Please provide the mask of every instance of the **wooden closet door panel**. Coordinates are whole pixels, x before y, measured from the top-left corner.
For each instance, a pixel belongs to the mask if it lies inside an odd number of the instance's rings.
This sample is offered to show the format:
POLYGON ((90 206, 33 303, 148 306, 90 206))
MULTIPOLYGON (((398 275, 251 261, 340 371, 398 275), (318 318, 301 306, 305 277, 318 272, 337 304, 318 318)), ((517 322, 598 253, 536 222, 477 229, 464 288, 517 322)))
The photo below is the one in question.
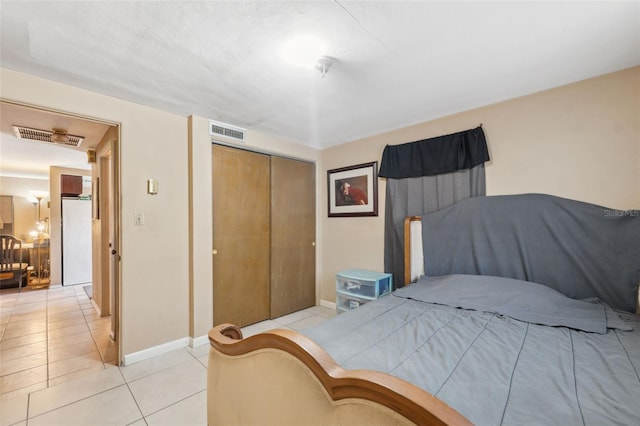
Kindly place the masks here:
POLYGON ((271 157, 271 185, 272 189, 271 208, 271 318, 275 318, 289 313, 315 305, 315 166, 309 163, 277 157, 271 157))
POLYGON ((213 268, 214 325, 227 322, 242 326, 268 319, 270 310, 270 160, 269 156, 217 145, 213 145, 213 245, 214 249, 213 268))

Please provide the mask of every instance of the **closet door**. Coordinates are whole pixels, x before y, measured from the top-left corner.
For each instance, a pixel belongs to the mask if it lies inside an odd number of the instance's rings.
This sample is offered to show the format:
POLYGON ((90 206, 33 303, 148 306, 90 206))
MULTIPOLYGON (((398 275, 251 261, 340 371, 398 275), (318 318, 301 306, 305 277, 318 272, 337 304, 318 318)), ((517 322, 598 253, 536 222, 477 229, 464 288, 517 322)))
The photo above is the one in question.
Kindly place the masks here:
POLYGON ((213 295, 214 325, 229 322, 241 327, 270 318, 270 300, 270 161, 269 156, 213 144, 213 249, 213 295))
POLYGON ((315 305, 315 166, 309 163, 277 157, 271 157, 271 186, 272 190, 271 205, 271 318, 275 318, 289 313, 315 305))

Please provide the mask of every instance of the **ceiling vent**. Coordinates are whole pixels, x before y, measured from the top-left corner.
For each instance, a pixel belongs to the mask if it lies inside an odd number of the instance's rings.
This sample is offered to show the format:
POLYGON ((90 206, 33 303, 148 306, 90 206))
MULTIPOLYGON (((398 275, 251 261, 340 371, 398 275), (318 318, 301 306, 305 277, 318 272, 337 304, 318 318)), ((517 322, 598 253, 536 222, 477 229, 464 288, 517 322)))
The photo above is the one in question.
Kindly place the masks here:
POLYGON ((211 120, 209 122, 209 134, 211 137, 212 141, 218 140, 221 141, 232 141, 244 143, 246 142, 246 129, 241 128, 228 124, 211 120))
POLYGON ((84 136, 67 135, 66 131, 58 129, 53 129, 52 131, 12 125, 16 137, 19 139, 25 139, 63 145, 77 147, 84 141, 84 136))

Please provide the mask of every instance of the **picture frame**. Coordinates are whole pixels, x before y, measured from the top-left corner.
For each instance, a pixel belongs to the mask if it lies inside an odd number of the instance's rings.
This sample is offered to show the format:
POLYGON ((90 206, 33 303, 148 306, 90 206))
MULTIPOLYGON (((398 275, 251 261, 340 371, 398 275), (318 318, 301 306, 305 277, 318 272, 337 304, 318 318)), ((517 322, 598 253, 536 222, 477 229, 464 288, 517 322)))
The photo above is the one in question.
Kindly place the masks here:
POLYGON ((92 203, 92 219, 100 219, 99 198, 99 177, 95 177, 92 181, 91 197, 92 203))
POLYGON ((378 161, 329 170, 327 172, 328 217, 345 217, 378 216, 378 202, 377 169, 378 161))

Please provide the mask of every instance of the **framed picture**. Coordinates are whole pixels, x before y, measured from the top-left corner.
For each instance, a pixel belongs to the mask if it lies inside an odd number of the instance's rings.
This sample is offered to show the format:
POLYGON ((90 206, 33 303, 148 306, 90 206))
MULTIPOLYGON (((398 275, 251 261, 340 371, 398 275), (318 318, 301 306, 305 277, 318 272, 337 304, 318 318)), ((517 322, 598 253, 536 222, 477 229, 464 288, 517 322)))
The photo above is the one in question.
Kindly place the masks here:
POLYGON ((99 200, 99 177, 95 177, 92 182, 92 191, 91 195, 92 205, 92 218, 96 219, 100 219, 99 200))
POLYGON ((377 161, 327 171, 328 185, 328 217, 373 216, 378 216, 377 162, 377 161))

